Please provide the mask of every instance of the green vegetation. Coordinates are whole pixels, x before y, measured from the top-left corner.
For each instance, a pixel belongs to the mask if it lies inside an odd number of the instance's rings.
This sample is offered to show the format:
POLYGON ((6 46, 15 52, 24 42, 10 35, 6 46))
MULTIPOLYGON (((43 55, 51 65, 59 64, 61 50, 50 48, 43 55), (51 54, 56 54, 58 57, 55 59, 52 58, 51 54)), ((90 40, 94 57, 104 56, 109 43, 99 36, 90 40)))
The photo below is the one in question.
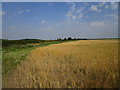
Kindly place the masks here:
POLYGON ((2 46, 5 47, 15 45, 24 45, 32 43, 34 44, 35 43, 45 43, 45 45, 47 41, 47 45, 49 41, 49 43, 53 42, 51 43, 56 42, 60 41, 59 42, 65 41, 78 40, 87 40, 85 38, 81 39, 79 38, 75 38, 73 39, 70 37, 67 38, 63 38, 65 39, 59 38, 56 40, 46 40, 32 39, 28 39, 14 40, 4 40, 3 38, 2 42, 2 46))
POLYGON ((41 47, 46 46, 51 44, 55 44, 62 43, 65 41, 50 40, 34 40, 36 39, 30 40, 32 39, 28 40, 27 39, 23 40, 3 40, 2 43, 3 46, 2 51, 2 73, 5 74, 13 69, 19 64, 20 64, 20 62, 26 59, 26 57, 30 52, 32 50, 38 47, 41 47))
POLYGON ((38 47, 41 47, 46 46, 52 44, 57 44, 65 42, 75 41, 80 40, 87 40, 85 39, 75 39, 75 38, 73 39, 70 37, 62 39, 60 38, 56 40, 45 40, 31 39, 15 40, 2 40, 2 48, 3 46, 2 51, 2 73, 5 74, 13 69, 19 64, 20 64, 20 62, 26 59, 26 57, 30 52, 32 50, 38 47))
POLYGON ((23 39, 21 40, 2 40, 2 43, 3 47, 14 45, 25 45, 31 43, 37 43, 46 42, 50 42, 50 40, 45 40, 31 39, 23 39))

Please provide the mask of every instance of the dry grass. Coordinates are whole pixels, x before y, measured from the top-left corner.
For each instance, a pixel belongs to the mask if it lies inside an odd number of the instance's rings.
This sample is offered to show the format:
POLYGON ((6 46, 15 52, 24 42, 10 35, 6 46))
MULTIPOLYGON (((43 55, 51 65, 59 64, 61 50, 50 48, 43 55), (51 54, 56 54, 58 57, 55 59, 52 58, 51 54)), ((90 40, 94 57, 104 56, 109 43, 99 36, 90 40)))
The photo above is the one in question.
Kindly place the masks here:
POLYGON ((17 67, 18 68, 14 70, 10 73, 3 80, 3 87, 9 88, 11 87, 16 88, 20 87, 21 88, 54 88, 66 88, 64 87, 71 88, 75 88, 73 87, 82 88, 113 88, 118 87, 117 83, 118 77, 118 41, 116 40, 84 40, 82 41, 72 42, 53 45, 52 45, 45 47, 38 48, 32 51, 31 52, 29 56, 27 58, 28 60, 22 62, 22 64, 17 67))

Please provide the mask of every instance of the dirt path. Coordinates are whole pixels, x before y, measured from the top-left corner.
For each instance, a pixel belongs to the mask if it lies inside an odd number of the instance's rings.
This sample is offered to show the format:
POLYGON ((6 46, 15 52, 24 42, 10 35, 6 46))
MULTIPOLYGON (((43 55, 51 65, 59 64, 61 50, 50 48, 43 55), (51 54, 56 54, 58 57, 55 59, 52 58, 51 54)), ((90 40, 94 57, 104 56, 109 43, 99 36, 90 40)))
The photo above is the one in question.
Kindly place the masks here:
POLYGON ((117 41, 112 40, 108 40, 104 41, 104 40, 99 41, 95 40, 90 40, 88 41, 81 41, 66 43, 52 45, 45 47, 41 47, 36 49, 32 51, 31 52, 29 56, 27 56, 27 60, 23 61, 17 68, 10 73, 7 77, 3 79, 3 87, 6 88, 42 88, 47 87, 45 88, 50 88, 55 87, 53 88, 66 87, 82 87, 80 88, 87 87, 116 87, 117 85, 117 57, 118 59, 117 50, 117 41))

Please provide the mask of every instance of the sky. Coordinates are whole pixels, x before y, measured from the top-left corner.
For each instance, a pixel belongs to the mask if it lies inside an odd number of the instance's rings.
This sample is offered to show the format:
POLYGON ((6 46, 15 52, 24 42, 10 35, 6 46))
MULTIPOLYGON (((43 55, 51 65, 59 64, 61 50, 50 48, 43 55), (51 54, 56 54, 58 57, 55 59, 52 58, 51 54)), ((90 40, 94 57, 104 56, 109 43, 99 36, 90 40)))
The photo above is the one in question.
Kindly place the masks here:
POLYGON ((2 5, 0 1, 0 38, 2 38, 2 5))
POLYGON ((65 38, 69 37, 76 38, 111 38, 115 37, 114 38, 118 37, 118 3, 114 2, 3 2, 2 5, 2 11, 0 11, 0 13, 2 16, 2 38, 5 39, 32 39, 40 39, 51 40, 59 38, 65 38))

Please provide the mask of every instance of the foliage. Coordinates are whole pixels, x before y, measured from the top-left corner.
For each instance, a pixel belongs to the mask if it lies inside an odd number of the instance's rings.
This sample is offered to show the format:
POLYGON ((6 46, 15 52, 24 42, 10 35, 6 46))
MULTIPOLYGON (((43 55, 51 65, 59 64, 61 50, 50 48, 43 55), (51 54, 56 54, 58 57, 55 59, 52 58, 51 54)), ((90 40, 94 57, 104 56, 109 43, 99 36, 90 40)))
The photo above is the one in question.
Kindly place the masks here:
POLYGON ((41 41, 37 40, 3 40, 3 43, 2 54, 3 52, 2 57, 2 70, 3 74, 7 74, 6 73, 11 71, 13 69, 19 64, 20 64, 20 62, 26 59, 26 57, 30 52, 32 50, 38 47, 41 47, 46 46, 52 44, 64 43, 63 42, 63 41, 48 40, 44 41, 46 40, 43 41, 39 40, 41 41))

